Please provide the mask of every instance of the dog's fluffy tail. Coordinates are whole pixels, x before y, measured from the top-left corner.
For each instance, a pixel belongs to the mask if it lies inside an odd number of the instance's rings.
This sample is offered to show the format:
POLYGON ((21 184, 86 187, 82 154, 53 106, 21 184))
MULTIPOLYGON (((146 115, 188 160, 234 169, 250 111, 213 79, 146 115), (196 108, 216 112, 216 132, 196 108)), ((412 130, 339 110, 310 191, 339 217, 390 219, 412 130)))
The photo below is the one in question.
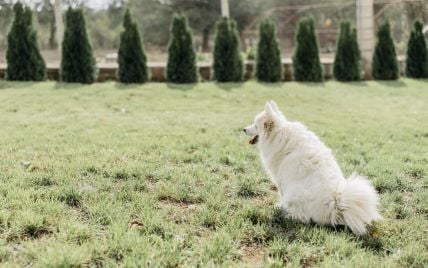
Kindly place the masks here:
POLYGON ((374 221, 382 219, 381 215, 377 212, 378 198, 376 191, 369 181, 364 177, 357 175, 354 173, 347 179, 346 179, 336 205, 343 222, 346 225, 357 235, 363 235, 367 233, 366 225, 374 221))

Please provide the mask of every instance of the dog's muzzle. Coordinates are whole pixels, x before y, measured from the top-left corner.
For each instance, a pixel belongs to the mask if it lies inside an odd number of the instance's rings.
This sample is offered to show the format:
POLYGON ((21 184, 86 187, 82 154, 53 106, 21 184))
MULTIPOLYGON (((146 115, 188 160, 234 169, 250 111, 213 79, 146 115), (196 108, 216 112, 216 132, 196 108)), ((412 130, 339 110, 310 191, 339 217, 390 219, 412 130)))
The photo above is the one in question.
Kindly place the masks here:
MULTIPOLYGON (((249 144, 253 145, 257 144, 257 143, 259 139, 259 135, 255 134, 257 135, 252 134, 255 135, 249 140, 249 144)), ((252 135, 251 130, 250 132, 248 128, 244 128, 243 130, 246 135, 252 135)))
POLYGON ((257 143, 259 139, 259 135, 255 135, 252 139, 249 140, 249 144, 253 145, 257 144, 257 143))

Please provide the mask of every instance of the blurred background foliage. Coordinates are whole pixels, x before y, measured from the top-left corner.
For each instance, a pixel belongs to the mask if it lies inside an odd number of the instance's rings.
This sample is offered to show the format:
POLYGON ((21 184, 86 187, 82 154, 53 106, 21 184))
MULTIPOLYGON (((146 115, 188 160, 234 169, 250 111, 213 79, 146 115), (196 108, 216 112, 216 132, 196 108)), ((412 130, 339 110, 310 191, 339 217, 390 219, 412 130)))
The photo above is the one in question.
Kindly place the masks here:
MULTIPOLYGON (((125 8, 129 7, 143 37, 149 60, 164 60, 169 38, 169 29, 173 13, 181 13, 188 16, 190 25, 193 30, 196 49, 200 54, 197 59, 206 59, 203 52, 210 52, 213 44, 215 24, 220 15, 220 0, 63 0, 63 8, 70 6, 80 6, 84 9, 92 44, 98 54, 104 54, 114 52, 118 48, 120 32, 122 31, 122 18, 125 8)), ((337 36, 341 21, 348 20, 355 26, 356 14, 356 0, 229 0, 231 17, 237 21, 243 51, 250 51, 257 41, 258 25, 266 16, 276 22, 281 47, 284 55, 288 56, 292 53, 295 32, 299 19, 305 16, 314 17, 321 53, 328 54, 334 52, 337 36)), ((377 25, 389 19, 394 40, 399 54, 404 54, 408 37, 414 20, 419 19, 428 25, 428 0, 375 0, 374 11, 377 25)), ((38 33, 40 45, 45 56, 50 61, 55 60, 55 52, 48 53, 56 49, 55 25, 53 5, 53 0, 21 0, 33 9, 36 29, 38 33)), ((0 62, 4 61, 4 53, 6 46, 6 37, 13 19, 12 6, 16 0, 0 0, 0 62)))

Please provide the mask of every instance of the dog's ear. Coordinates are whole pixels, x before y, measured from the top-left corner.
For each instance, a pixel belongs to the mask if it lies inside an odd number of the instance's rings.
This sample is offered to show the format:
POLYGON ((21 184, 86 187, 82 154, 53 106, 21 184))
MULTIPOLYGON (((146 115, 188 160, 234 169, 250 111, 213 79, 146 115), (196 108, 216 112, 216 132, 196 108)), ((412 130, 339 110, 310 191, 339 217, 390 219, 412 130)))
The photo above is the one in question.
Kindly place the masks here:
POLYGON ((274 112, 270 102, 268 102, 270 101, 266 102, 265 107, 265 114, 267 118, 272 118, 274 114, 274 112))
POLYGON ((271 100, 270 103, 271 106, 273 111, 278 115, 283 118, 285 119, 285 117, 281 111, 279 110, 278 106, 275 101, 271 100))
POLYGON ((269 101, 270 105, 275 112, 280 112, 278 107, 275 101, 271 100, 269 101))
POLYGON ((264 129, 268 136, 270 132, 272 132, 275 126, 278 121, 277 116, 277 114, 272 106, 271 102, 268 101, 265 106, 265 115, 266 117, 264 123, 264 129))

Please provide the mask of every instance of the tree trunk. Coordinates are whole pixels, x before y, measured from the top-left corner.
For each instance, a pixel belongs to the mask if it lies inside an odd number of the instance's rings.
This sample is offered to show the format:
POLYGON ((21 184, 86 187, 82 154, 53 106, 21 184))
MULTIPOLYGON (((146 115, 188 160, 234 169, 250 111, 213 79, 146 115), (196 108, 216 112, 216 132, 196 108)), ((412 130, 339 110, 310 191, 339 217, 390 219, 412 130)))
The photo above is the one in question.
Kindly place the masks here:
POLYGON ((55 18, 55 14, 54 9, 52 9, 52 13, 50 15, 50 26, 49 43, 49 47, 50 49, 54 49, 57 48, 57 43, 58 45, 56 38, 56 29, 55 18))
POLYGON ((55 5, 54 7, 56 31, 57 43, 58 53, 61 59, 62 48, 63 30, 62 8, 61 1, 62 0, 55 0, 55 5))
POLYGON ((241 51, 246 51, 247 49, 247 45, 245 36, 243 31, 240 31, 239 33, 241 45, 241 51))
POLYGON ((209 42, 209 37, 210 29, 211 28, 208 27, 204 28, 203 32, 202 43, 202 51, 204 52, 208 52, 210 51, 209 42))
POLYGON ((226 17, 228 18, 230 17, 229 8, 229 1, 227 0, 220 0, 221 2, 221 7, 222 17, 226 17))

